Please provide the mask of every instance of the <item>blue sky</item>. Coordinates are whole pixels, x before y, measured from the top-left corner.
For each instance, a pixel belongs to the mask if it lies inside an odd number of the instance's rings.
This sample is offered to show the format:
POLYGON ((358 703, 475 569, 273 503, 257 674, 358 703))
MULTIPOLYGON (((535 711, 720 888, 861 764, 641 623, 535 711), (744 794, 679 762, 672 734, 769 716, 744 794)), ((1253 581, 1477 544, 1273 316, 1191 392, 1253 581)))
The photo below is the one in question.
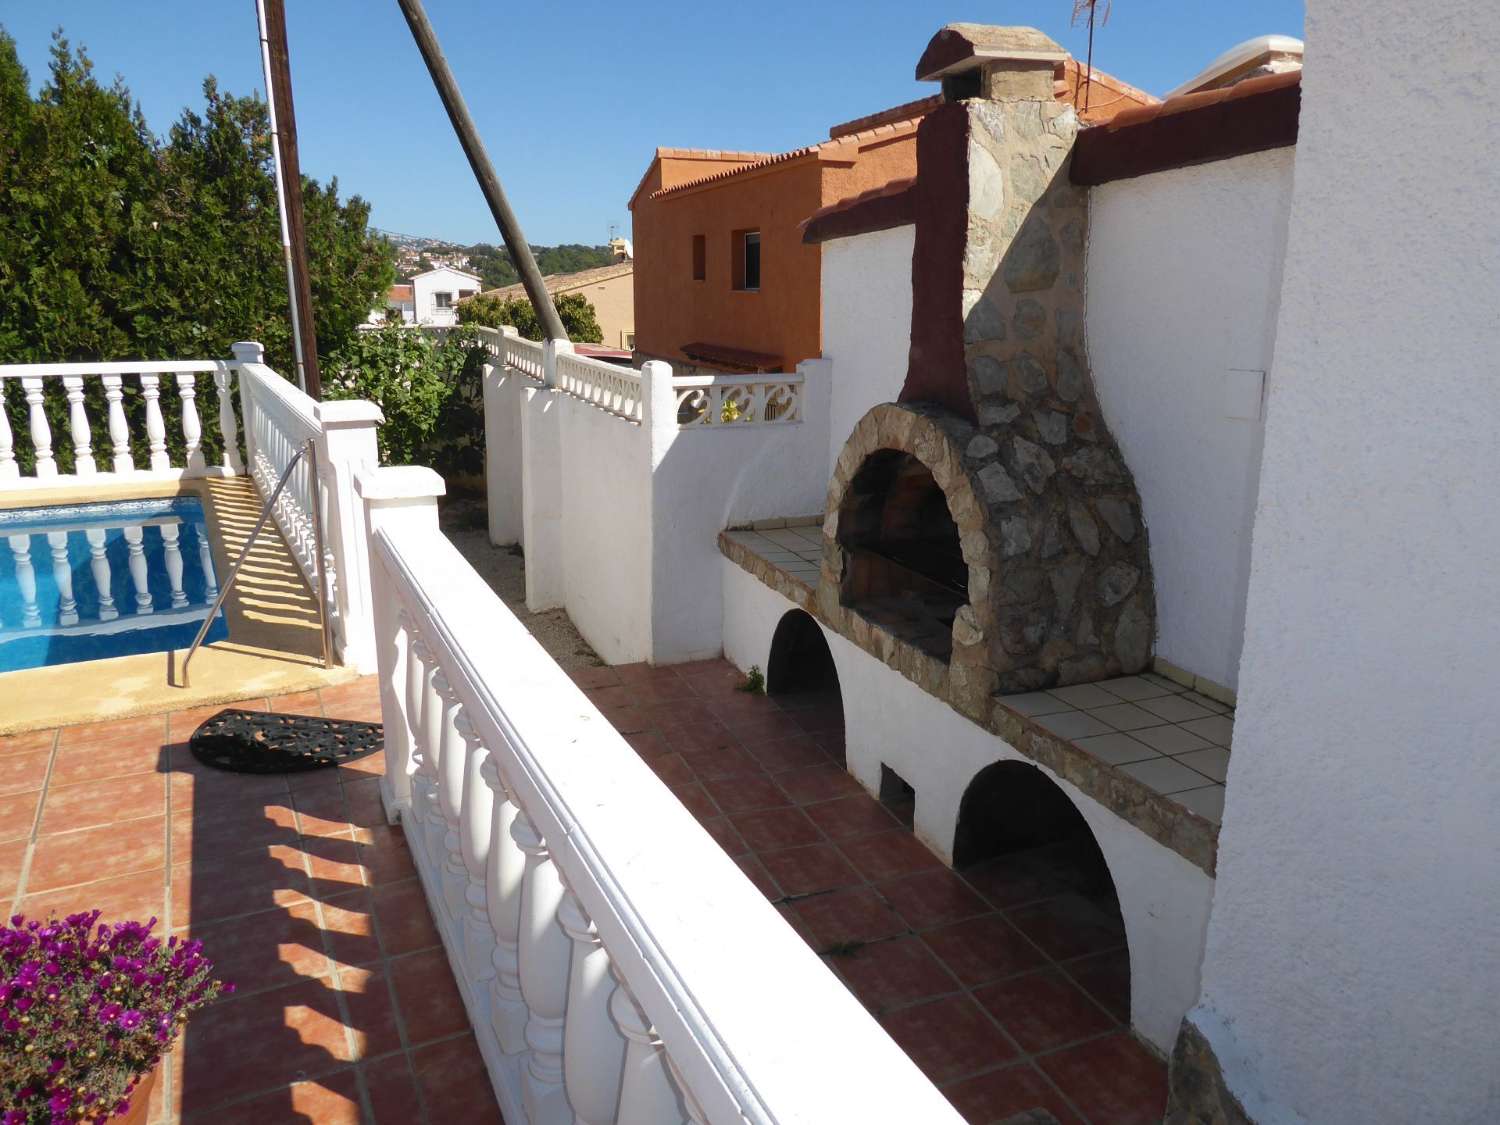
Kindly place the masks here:
MULTIPOLYGON (((612 222, 629 232, 627 202, 656 145, 778 151, 825 139, 828 126, 933 92, 911 76, 924 45, 942 23, 957 21, 1036 25, 1082 58, 1085 33, 1069 27, 1071 0, 941 4, 864 0, 716 4, 681 0, 632 4, 595 0, 526 4, 510 0, 427 0, 428 11, 530 242, 604 242, 612 222)), ((379 227, 465 242, 499 239, 394 0, 286 0, 303 171, 322 180, 337 174, 343 192, 365 195, 379 227)), ((155 130, 164 133, 184 105, 201 105, 201 80, 211 72, 233 93, 262 88, 253 0, 0 0, 0 24, 14 37, 35 85, 45 74, 50 33, 56 27, 87 48, 104 79, 122 74, 155 130)), ((1095 32, 1095 65, 1157 95, 1183 81, 1228 47, 1256 34, 1302 34, 1302 0, 1117 0, 1108 24, 1095 32)))

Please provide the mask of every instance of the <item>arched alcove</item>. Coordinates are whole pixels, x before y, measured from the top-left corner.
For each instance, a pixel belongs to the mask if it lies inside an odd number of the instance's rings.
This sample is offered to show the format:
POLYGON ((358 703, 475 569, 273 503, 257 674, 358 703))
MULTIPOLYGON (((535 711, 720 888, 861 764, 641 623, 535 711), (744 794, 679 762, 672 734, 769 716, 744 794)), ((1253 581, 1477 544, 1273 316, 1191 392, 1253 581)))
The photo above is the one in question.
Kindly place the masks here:
POLYGON ((773 636, 767 671, 767 691, 776 698, 782 709, 796 714, 800 724, 841 762, 845 763, 843 706, 837 671, 822 629, 809 614, 801 610, 791 610, 782 617, 773 636))

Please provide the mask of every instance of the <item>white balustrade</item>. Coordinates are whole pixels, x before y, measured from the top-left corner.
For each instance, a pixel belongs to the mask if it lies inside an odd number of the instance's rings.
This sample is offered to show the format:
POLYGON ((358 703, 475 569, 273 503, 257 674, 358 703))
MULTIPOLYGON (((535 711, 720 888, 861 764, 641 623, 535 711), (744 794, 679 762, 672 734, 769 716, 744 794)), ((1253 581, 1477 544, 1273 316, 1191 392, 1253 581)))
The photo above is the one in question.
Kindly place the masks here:
POLYGON ((49 478, 57 475, 57 466, 52 453, 50 425, 45 415, 42 378, 36 377, 22 377, 21 382, 28 407, 29 433, 32 441, 35 457, 35 471, 38 478, 49 478))
POLYGON ((19 467, 14 456, 14 440, 13 431, 9 421, 4 382, 0 382, 0 482, 16 479, 19 475, 19 467))
POLYGON ((190 373, 176 373, 176 379, 181 405, 181 420, 185 449, 187 469, 191 472, 201 472, 205 467, 205 460, 201 448, 201 425, 196 406, 195 376, 190 373))
POLYGON ((133 455, 130 448, 129 431, 123 407, 123 388, 121 376, 117 374, 106 374, 102 376, 107 402, 107 424, 111 442, 113 472, 118 473, 134 473, 133 455))
POLYGON ((170 460, 166 448, 166 431, 159 400, 159 376, 154 373, 142 373, 140 377, 141 391, 145 401, 146 416, 145 423, 148 444, 150 469, 155 472, 170 469, 170 460))
POLYGON ((85 530, 85 536, 89 547, 91 573, 99 600, 99 620, 108 621, 118 618, 119 614, 112 595, 112 582, 111 567, 107 554, 107 542, 105 529, 93 528, 85 530))
POLYGON ((640 371, 575 354, 559 351, 555 358, 558 388, 609 413, 638 423, 642 416, 642 381, 640 371))
POLYGON ((38 627, 41 623, 34 566, 30 555, 31 537, 25 534, 8 535, 8 543, 13 555, 13 563, 22 604, 22 625, 26 628, 38 627))
POLYGON ((127 564, 136 599, 136 613, 141 614, 151 614, 154 608, 151 594, 149 590, 147 562, 144 551, 144 529, 139 525, 123 527, 122 534, 127 546, 127 564))
POLYGON ((184 567, 180 542, 180 527, 173 523, 164 523, 158 526, 163 545, 163 560, 169 583, 172 609, 186 608, 188 601, 183 585, 184 567))
POLYGON ((68 555, 68 532, 49 532, 46 536, 52 561, 53 577, 59 593, 59 605, 58 624, 64 626, 76 625, 79 620, 76 600, 73 593, 71 564, 68 555))
POLYGON ((64 376, 63 381, 69 406, 70 434, 74 448, 75 472, 79 476, 92 475, 97 469, 92 455, 90 427, 84 405, 84 384, 81 376, 64 376))
POLYGON ((205 604, 212 604, 218 594, 218 590, 206 528, 200 526, 196 531, 200 571, 202 573, 205 585, 204 598, 205 604))
POLYGON ((678 376, 673 379, 679 423, 683 428, 735 424, 777 424, 803 421, 802 403, 805 379, 800 372, 785 374, 690 376, 678 376))
POLYGON ((227 364, 219 364, 213 373, 219 401, 218 415, 222 454, 221 468, 229 475, 241 475, 244 471, 244 464, 239 453, 238 428, 234 407, 234 369, 227 364))
POLYGON ((368 513, 372 585, 387 731, 387 776, 412 779, 404 797, 398 782, 382 790, 388 809, 399 815, 505 1118, 531 1125, 656 1125, 849 1121, 957 1125, 958 1115, 517 621, 437 529, 435 501, 442 482, 428 470, 404 468, 362 472, 356 489, 368 513), (456 862, 461 892, 456 909, 449 904, 456 862))

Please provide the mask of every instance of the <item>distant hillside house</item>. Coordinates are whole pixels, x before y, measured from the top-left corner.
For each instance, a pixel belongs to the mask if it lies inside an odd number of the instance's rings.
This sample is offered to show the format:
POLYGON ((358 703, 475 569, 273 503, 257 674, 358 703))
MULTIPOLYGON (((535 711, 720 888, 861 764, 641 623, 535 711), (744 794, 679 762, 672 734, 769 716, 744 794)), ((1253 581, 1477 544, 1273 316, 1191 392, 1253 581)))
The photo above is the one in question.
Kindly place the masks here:
POLYGON ((397 312, 402 323, 411 324, 415 323, 415 309, 412 284, 397 284, 390 287, 387 292, 384 311, 378 309, 372 312, 370 319, 372 323, 379 323, 388 318, 386 312, 397 312))
POLYGON ((457 307, 460 301, 479 292, 482 280, 476 275, 446 266, 417 274, 412 279, 411 287, 413 295, 414 323, 435 327, 450 326, 456 323, 457 307))
MULTIPOLYGON (((633 349, 635 340, 633 261, 627 257, 608 265, 566 274, 549 275, 543 278, 548 292, 555 297, 574 292, 583 295, 593 307, 602 333, 602 343, 610 348, 633 349)), ((524 287, 518 283, 484 291, 504 301, 512 298, 527 299, 524 287)))

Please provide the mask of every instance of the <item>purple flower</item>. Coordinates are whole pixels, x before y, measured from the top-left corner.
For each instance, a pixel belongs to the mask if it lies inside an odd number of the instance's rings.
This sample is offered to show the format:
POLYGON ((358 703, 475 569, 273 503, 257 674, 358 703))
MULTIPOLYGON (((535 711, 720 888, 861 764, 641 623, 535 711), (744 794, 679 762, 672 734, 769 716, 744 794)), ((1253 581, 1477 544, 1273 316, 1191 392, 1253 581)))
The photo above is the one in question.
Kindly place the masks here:
POLYGON ((143 1018, 142 1013, 137 1010, 131 1009, 126 1009, 119 1017, 117 1022, 119 1027, 125 1030, 133 1030, 141 1025, 143 1018))
POLYGON ((121 1006, 117 1003, 107 1003, 100 1009, 98 1017, 100 1022, 107 1024, 115 1022, 122 1010, 121 1006))

